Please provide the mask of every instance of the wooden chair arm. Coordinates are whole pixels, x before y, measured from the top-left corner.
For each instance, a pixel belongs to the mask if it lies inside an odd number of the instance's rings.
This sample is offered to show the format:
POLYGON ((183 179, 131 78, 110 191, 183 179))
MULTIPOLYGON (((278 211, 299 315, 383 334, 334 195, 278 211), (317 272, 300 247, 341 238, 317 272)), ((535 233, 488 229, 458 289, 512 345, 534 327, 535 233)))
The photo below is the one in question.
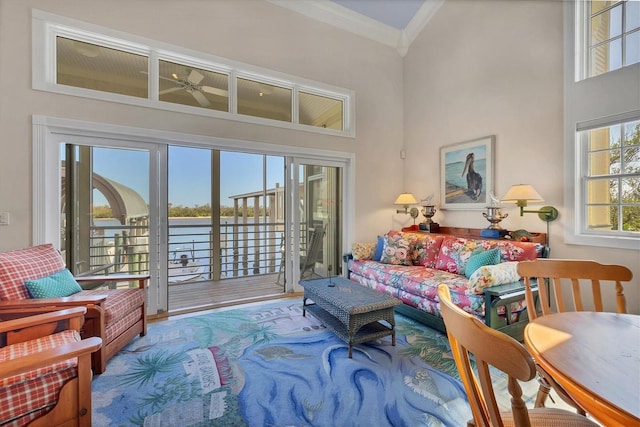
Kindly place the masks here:
POLYGON ((54 307, 69 307, 93 305, 99 305, 106 300, 107 296, 105 295, 79 295, 77 296, 55 298, 40 298, 20 300, 8 300, 0 301, 0 315, 3 309, 25 309, 43 307, 51 308, 54 307))
POLYGON ((8 320, 0 322, 0 332, 4 332, 18 330, 48 323, 58 322, 75 318, 83 318, 87 310, 85 307, 76 307, 63 310, 54 311, 46 313, 33 315, 12 320, 8 320))
POLYGON ((61 346, 3 362, 0 366, 0 378, 5 378, 23 373, 72 358, 95 352, 102 346, 102 339, 95 337, 91 337, 78 342, 61 345, 61 346))

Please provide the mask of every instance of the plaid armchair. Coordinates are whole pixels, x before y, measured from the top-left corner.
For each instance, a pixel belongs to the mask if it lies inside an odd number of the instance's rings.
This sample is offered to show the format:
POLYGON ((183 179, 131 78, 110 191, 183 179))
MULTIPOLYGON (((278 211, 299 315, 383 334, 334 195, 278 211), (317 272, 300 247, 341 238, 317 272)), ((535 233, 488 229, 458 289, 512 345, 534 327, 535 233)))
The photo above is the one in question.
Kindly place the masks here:
POLYGON ((100 348, 101 339, 94 337, 82 341, 79 332, 87 308, 79 307, 0 322, 0 393, 0 425, 14 427, 28 425, 32 427, 41 426, 91 426, 91 353, 100 348))
MULTIPOLYGON (((17 318, 32 314, 47 312, 78 306, 86 308, 85 322, 81 331, 82 338, 97 337, 102 339, 103 346, 92 355, 92 367, 95 374, 104 373, 107 361, 137 335, 144 336, 146 332, 146 282, 149 276, 139 275, 119 275, 99 276, 99 280, 105 282, 137 281, 137 288, 81 290, 73 278, 78 289, 70 293, 64 288, 68 284, 57 280, 59 275, 66 271, 62 256, 52 244, 44 244, 28 248, 0 253, 0 318, 5 319, 17 318), (38 298, 31 298, 32 290, 28 290, 27 285, 44 279, 55 297, 46 297, 46 291, 38 298)), ((96 277, 80 277, 78 281, 97 281, 96 277)))

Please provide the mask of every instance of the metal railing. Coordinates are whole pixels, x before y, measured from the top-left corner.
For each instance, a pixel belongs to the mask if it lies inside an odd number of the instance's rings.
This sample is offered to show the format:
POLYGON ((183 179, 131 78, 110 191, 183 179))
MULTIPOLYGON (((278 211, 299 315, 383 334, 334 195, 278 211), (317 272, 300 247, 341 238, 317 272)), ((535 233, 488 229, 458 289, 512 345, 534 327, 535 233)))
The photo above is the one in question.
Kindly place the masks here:
MULTIPOLYGON (((170 284, 207 280, 222 280, 227 278, 244 277, 278 273, 284 256, 284 223, 222 223, 218 233, 214 233, 211 224, 182 223, 178 220, 169 225, 169 234, 167 259, 169 266, 168 276, 170 284), (214 253, 215 248, 219 248, 219 254, 214 253)), ((83 265, 76 266, 82 274, 149 273, 149 263, 148 230, 147 226, 97 225, 91 227, 89 266, 83 265)), ((306 224, 302 224, 301 251, 306 247, 306 224)))

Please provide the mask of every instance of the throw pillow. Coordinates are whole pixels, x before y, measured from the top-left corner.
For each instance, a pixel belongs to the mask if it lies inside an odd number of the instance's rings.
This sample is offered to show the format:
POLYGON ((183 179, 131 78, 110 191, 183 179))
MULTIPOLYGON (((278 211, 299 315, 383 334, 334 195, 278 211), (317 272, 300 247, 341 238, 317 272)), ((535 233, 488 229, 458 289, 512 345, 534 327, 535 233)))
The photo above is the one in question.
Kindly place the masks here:
POLYGON ((501 259, 500 256, 500 251, 498 248, 486 251, 481 251, 470 256, 466 264, 465 269, 465 276, 468 278, 479 268, 486 265, 492 265, 499 264, 501 259))
POLYGON ((474 294, 482 294, 485 287, 487 287, 511 283, 519 281, 520 277, 517 272, 517 268, 518 262, 505 262, 494 265, 490 265, 482 266, 475 271, 468 280, 468 289, 474 294))
POLYGON ((429 268, 434 268, 439 251, 443 240, 443 236, 434 236, 428 235, 414 243, 412 257, 414 265, 420 265, 429 268))
POLYGON ((352 248, 353 260, 372 260, 375 254, 376 244, 372 243, 353 243, 352 248))
POLYGON ((410 243, 398 233, 390 233, 384 236, 382 256, 380 262, 384 264, 401 265, 411 265, 410 252, 410 243))
POLYGON ((32 298, 46 298, 67 297, 83 290, 82 289, 69 270, 66 268, 49 276, 33 280, 27 280, 25 284, 32 298))
POLYGON ((374 261, 378 261, 378 263, 381 259, 384 245, 384 240, 383 236, 378 236, 377 238, 377 242, 375 252, 373 258, 374 261))
POLYGON ((435 265, 435 269, 449 272, 455 274, 464 275, 466 264, 472 253, 482 246, 483 241, 452 236, 446 236, 442 242, 435 265))

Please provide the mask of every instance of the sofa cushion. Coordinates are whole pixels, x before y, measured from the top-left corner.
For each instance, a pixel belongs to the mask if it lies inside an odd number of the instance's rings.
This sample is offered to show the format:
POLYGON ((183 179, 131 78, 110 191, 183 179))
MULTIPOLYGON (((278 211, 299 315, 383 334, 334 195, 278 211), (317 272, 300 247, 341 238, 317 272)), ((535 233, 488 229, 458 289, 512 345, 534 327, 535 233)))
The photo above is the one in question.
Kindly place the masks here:
POLYGON ((373 258, 374 261, 380 261, 381 259, 384 246, 384 237, 382 236, 377 236, 377 241, 375 251, 373 258))
POLYGON ((39 279, 27 280, 25 284, 31 297, 34 298, 48 298, 67 297, 83 290, 67 268, 53 274, 39 279))
POLYGON ((541 256, 544 246, 540 244, 532 242, 522 242, 503 240, 488 240, 483 243, 484 248, 496 248, 500 249, 502 261, 517 261, 534 260, 541 256))
POLYGON ((478 249, 482 247, 477 240, 450 236, 446 236, 443 241, 435 265, 436 269, 464 276, 465 267, 472 254, 478 249))
POLYGON ((361 243, 357 242, 352 244, 352 255, 355 260, 369 260, 373 259, 375 254, 376 248, 376 243, 361 243))
POLYGON ((25 284, 26 280, 42 278, 60 271, 65 268, 64 262, 60 254, 52 244, 44 244, 28 248, 0 253, 0 300, 9 300, 28 299, 29 297, 25 284))
POLYGON ((408 266, 413 264, 410 257, 410 242, 404 238, 402 234, 398 232, 389 232, 384 237, 384 241, 382 254, 380 262, 384 264, 400 265, 404 265, 408 266))
POLYGON ((433 268, 439 252, 443 238, 443 236, 420 233, 405 232, 401 234, 410 242, 410 256, 412 265, 419 265, 429 268, 433 268))
POLYGON ((470 277, 468 281, 468 289, 476 294, 482 294, 487 287, 511 283, 519 281, 520 277, 517 272, 517 268, 518 262, 505 262, 494 265, 490 265, 482 266, 475 271, 470 277))
POLYGON ((483 266, 490 265, 494 265, 500 263, 501 257, 500 250, 497 248, 485 251, 483 250, 476 251, 470 256, 465 268, 465 276, 468 278, 479 268, 483 266))

